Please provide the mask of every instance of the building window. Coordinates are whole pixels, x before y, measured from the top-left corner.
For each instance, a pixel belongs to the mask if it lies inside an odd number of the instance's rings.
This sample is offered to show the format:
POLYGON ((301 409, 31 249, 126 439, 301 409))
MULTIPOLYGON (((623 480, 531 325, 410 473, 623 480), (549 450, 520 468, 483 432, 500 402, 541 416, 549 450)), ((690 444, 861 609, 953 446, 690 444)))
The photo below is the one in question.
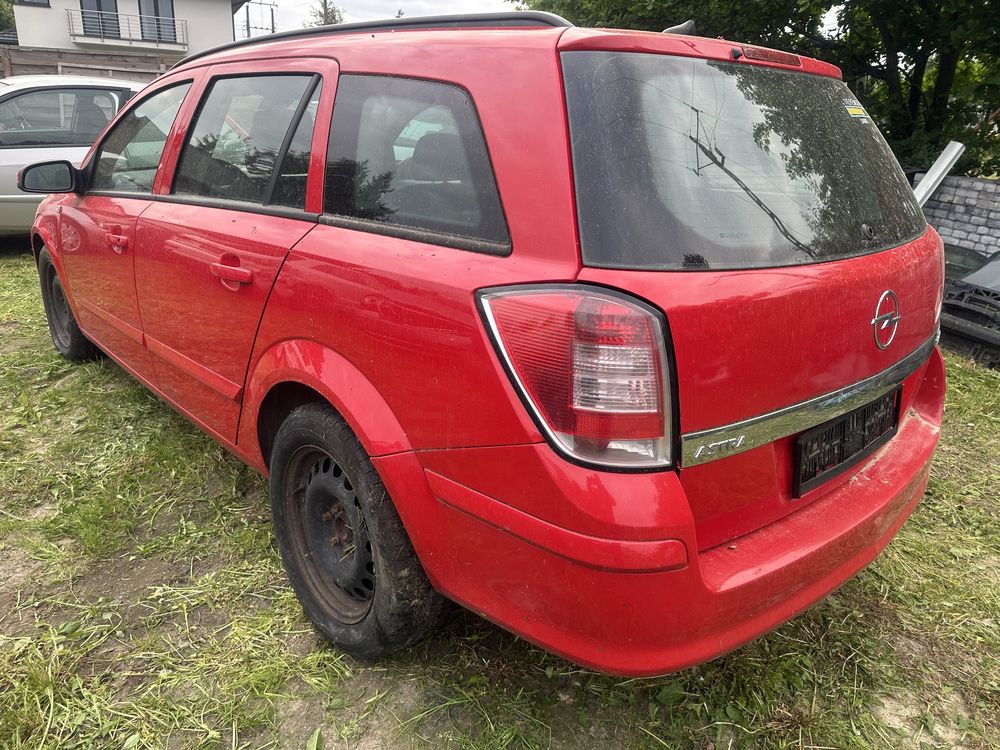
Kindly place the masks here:
POLYGON ((174 14, 173 0, 139 0, 140 23, 141 27, 142 39, 151 41, 177 43, 177 32, 174 14))
POLYGON ((83 35, 105 38, 120 38, 120 29, 117 5, 117 0, 81 0, 83 35))
POLYGON ((50 7, 50 3, 49 0, 15 0, 14 4, 21 5, 26 5, 46 7, 50 7))

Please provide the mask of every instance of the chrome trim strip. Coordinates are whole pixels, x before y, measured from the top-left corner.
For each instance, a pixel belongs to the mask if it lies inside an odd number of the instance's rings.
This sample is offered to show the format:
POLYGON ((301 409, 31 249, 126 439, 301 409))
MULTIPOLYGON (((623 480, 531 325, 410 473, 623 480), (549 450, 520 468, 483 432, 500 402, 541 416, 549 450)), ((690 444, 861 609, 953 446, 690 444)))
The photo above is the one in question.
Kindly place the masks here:
POLYGON ((926 361, 937 342, 939 333, 935 333, 916 350, 889 368, 866 379, 833 392, 765 414, 720 427, 683 434, 681 438, 681 467, 691 467, 743 452, 808 429, 859 407, 894 389, 926 361))

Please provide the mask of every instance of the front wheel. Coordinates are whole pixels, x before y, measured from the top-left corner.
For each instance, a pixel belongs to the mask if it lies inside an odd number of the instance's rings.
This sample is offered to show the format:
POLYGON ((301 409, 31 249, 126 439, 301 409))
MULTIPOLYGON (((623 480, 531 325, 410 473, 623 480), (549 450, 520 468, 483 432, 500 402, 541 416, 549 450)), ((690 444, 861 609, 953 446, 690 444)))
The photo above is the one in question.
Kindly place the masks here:
POLYGON ((305 611, 319 630, 341 649, 358 657, 378 658, 418 641, 439 624, 446 610, 445 600, 433 590, 423 571, 392 502, 362 446, 344 420, 328 405, 315 403, 299 407, 282 423, 275 440, 271 461, 270 494, 275 535, 288 577, 305 611))
POLYGON ((63 286, 47 248, 43 247, 39 253, 38 270, 44 308, 53 345, 62 356, 72 361, 83 361, 94 358, 98 351, 94 344, 83 334, 74 317, 65 294, 63 286))

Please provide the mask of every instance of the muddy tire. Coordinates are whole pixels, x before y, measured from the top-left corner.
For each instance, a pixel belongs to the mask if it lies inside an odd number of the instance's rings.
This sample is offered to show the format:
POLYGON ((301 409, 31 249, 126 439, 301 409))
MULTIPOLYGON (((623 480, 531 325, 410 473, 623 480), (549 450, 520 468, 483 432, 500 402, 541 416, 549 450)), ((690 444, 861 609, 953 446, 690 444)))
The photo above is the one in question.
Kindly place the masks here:
POLYGON ((346 422, 328 405, 316 403, 299 407, 290 414, 277 433, 271 458, 270 494, 274 532, 287 575, 308 617, 337 647, 357 657, 376 659, 417 642, 440 624, 447 610, 446 601, 433 590, 423 571, 394 506, 368 456, 346 422))
POLYGON ((38 269, 42 298, 51 338, 55 348, 65 358, 72 361, 82 361, 93 359, 98 353, 98 349, 81 331, 75 319, 65 294, 63 286, 47 248, 43 247, 38 256, 38 269))

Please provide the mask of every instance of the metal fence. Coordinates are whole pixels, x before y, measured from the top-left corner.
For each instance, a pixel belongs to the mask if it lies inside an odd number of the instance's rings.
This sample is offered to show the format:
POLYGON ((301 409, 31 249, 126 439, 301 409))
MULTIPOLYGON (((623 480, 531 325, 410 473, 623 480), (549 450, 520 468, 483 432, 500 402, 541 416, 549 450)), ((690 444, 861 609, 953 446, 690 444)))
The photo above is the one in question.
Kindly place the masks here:
POLYGON ((186 20, 167 17, 144 15, 133 15, 102 11, 66 9, 70 38, 89 38, 107 41, 121 41, 144 46, 175 45, 186 49, 188 45, 188 29, 186 20))

